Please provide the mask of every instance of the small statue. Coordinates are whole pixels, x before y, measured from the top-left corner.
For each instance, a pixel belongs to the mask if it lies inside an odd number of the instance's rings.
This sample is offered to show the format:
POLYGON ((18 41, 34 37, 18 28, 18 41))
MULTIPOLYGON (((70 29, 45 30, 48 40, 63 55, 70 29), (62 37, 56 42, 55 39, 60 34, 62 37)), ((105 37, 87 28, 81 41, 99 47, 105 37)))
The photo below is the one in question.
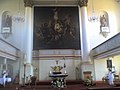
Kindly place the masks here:
POLYGON ((60 71, 64 68, 61 66, 53 66, 55 67, 50 67, 52 68, 54 72, 62 72, 60 71))

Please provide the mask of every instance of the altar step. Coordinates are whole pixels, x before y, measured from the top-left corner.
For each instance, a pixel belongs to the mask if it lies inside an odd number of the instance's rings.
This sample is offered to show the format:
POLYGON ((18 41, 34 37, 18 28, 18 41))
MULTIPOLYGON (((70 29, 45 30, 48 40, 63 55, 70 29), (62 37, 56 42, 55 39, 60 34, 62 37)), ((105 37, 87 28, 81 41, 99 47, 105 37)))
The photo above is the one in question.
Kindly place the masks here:
MULTIPOLYGON (((66 84, 68 85, 81 84, 84 82, 81 80, 66 80, 66 84)), ((44 80, 46 81, 41 81, 37 82, 37 85, 51 85, 51 80, 44 80)))
POLYGON ((69 85, 79 84, 83 84, 83 80, 66 80, 66 84, 69 85))

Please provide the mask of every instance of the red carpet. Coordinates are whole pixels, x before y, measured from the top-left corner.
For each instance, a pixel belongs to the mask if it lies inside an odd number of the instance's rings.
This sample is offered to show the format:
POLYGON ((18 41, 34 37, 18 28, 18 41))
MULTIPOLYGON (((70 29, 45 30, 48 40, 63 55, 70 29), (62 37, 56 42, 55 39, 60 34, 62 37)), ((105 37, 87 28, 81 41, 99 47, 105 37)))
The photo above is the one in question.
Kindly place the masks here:
POLYGON ((8 85, 5 87, 0 88, 0 90, 120 90, 120 89, 119 85, 118 87, 113 86, 109 86, 107 83, 103 82, 97 82, 95 86, 87 86, 83 85, 81 81, 67 81, 67 87, 63 88, 51 88, 50 81, 44 82, 46 81, 42 81, 41 83, 40 81, 38 86, 37 84, 34 88, 34 86, 32 87, 30 86, 22 87, 19 85, 12 84, 8 85))

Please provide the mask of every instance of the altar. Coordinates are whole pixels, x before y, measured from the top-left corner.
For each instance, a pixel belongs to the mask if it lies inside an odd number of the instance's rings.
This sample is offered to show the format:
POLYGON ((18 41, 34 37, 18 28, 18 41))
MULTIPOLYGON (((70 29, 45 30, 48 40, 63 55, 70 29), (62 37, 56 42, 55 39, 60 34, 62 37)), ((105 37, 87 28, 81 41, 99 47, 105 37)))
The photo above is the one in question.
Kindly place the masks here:
POLYGON ((62 88, 66 87, 66 78, 68 75, 66 71, 65 69, 64 71, 64 73, 62 73, 62 69, 64 68, 64 70, 66 66, 64 63, 64 66, 60 65, 59 66, 59 62, 60 61, 56 60, 56 65, 55 66, 51 66, 52 71, 50 71, 49 76, 50 78, 51 76, 52 81, 51 82, 51 86, 54 88, 62 88))
POLYGON ((52 81, 51 82, 52 85, 50 86, 58 88, 62 88, 66 87, 66 76, 67 78, 68 74, 50 74, 49 77, 51 77, 52 81))

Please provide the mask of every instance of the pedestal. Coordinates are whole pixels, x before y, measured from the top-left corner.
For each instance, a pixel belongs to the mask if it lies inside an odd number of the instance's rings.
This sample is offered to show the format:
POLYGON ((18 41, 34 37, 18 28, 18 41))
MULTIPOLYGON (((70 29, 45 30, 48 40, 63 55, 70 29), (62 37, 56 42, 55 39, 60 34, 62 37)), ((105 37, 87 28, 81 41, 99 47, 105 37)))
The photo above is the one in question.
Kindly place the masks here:
POLYGON ((65 74, 50 74, 52 75, 48 76, 52 78, 51 84, 53 85, 50 85, 54 88, 62 88, 66 87, 66 82, 65 78, 69 75, 65 74))
POLYGON ((92 72, 90 71, 86 71, 82 73, 84 74, 84 80, 89 79, 87 78, 91 79, 93 77, 91 76, 92 72))

